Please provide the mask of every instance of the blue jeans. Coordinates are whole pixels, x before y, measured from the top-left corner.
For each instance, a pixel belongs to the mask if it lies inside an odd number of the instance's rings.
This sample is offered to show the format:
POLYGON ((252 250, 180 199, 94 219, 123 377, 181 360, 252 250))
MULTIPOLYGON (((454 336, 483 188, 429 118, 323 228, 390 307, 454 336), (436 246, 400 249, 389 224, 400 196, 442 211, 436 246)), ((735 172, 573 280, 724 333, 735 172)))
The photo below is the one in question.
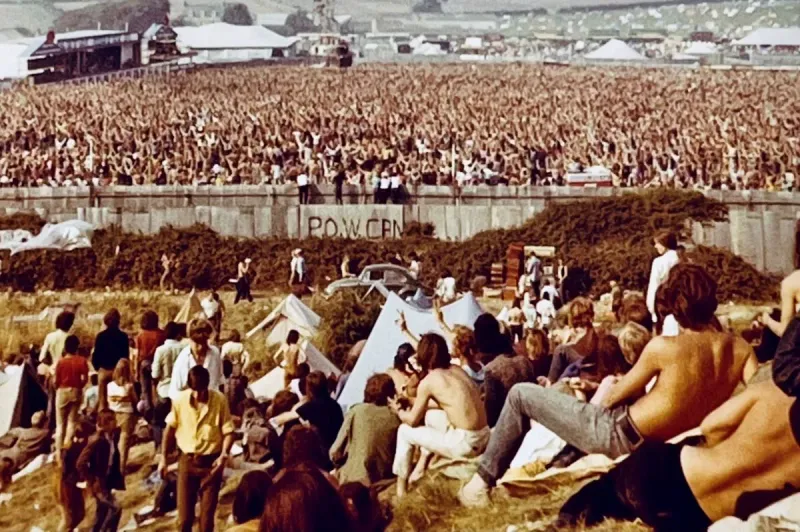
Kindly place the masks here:
POLYGON ((627 406, 611 410, 581 401, 570 395, 534 384, 524 383, 515 385, 510 391, 479 466, 478 473, 491 487, 501 478, 510 465, 530 427, 529 421, 536 421, 550 430, 571 445, 589 454, 603 454, 613 459, 630 453, 635 447, 621 429, 617 420, 626 414, 627 406))

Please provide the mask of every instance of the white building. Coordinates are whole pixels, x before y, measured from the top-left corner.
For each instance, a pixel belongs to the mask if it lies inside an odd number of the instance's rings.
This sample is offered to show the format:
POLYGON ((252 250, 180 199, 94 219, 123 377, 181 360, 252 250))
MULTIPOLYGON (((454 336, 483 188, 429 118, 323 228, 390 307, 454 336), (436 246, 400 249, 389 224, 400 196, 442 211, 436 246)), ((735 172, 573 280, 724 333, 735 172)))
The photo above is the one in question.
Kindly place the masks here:
POLYGON ((197 27, 177 27, 173 28, 178 35, 177 44, 181 52, 195 52, 194 62, 232 62, 293 56, 293 49, 296 39, 284 37, 268 29, 258 25, 250 26, 238 26, 221 22, 197 27))

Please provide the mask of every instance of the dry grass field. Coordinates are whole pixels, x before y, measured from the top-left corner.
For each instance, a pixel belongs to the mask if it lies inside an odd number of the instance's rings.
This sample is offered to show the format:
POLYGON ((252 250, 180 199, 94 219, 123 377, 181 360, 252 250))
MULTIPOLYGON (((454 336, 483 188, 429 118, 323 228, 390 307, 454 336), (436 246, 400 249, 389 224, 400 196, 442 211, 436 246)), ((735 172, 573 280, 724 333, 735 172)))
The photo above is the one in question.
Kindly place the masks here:
MULTIPOLYGON (((393 485, 381 497, 393 507, 394 518, 390 530, 404 532, 425 530, 469 532, 523 530, 537 530, 552 520, 560 505, 581 485, 579 480, 561 477, 540 484, 536 491, 525 499, 499 498, 491 508, 482 511, 466 510, 457 505, 456 494, 460 481, 434 476, 413 487, 408 497, 396 504, 392 497, 393 485)), ((122 312, 124 330, 134 333, 138 330, 138 319, 145 309, 154 309, 162 318, 162 324, 175 315, 186 298, 186 294, 170 295, 148 292, 106 293, 73 293, 64 292, 33 295, 3 295, 0 303, 0 347, 6 356, 17 351, 25 344, 39 344, 52 326, 52 319, 22 323, 13 322, 15 316, 38 315, 46 308, 71 303, 82 303, 76 328, 79 334, 87 340, 100 330, 102 322, 88 319, 114 306, 122 312)), ((12 500, 6 505, 0 506, 0 531, 24 532, 36 527, 46 532, 56 531, 60 517, 54 498, 52 466, 47 466, 15 483, 11 487, 12 500)), ((127 477, 127 491, 119 493, 118 497, 125 509, 122 526, 131 521, 134 512, 152 503, 154 492, 142 483, 153 469, 153 444, 136 446, 132 451, 131 462, 135 472, 127 477)), ((233 306, 233 293, 221 293, 227 308, 226 329, 235 328, 244 333, 259 322, 282 298, 283 294, 256 294, 256 303, 233 306)), ((758 307, 724 305, 719 312, 729 317, 736 326, 741 327, 760 311, 758 307)), ((231 510, 232 496, 238 474, 234 475, 224 486, 218 516, 218 529, 223 530, 231 510)), ((255 337, 248 345, 248 349, 262 364, 262 372, 266 371, 270 357, 262 339, 255 337)), ((591 530, 633 532, 647 529, 637 524, 609 522, 591 530)), ((172 518, 166 518, 139 530, 164 532, 174 530, 172 518)), ((498 299, 483 299, 481 303, 487 311, 497 313, 503 305, 498 299)), ((87 503, 87 516, 83 528, 89 530, 93 508, 87 503)), ((314 308, 316 299, 312 298, 307 302, 314 308)))

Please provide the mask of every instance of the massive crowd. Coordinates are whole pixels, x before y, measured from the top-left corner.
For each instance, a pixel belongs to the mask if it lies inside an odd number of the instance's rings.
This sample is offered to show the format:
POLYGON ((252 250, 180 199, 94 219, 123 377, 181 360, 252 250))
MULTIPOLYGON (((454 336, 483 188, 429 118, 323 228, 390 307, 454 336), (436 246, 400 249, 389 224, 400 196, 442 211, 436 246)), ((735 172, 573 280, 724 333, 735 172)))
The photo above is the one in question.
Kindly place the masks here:
POLYGON ((346 71, 287 67, 210 69, 190 74, 79 86, 21 87, 0 94, 0 185, 9 186, 270 183, 374 185, 381 190, 417 184, 564 185, 567 174, 598 165, 607 168, 617 186, 659 186, 702 189, 796 190, 800 167, 798 75, 786 72, 542 67, 529 65, 472 66, 460 65, 414 66, 370 65, 346 71))
POLYGON ((659 530, 702 530, 725 517, 746 517, 798 491, 800 480, 800 318, 793 317, 800 298, 800 270, 782 284, 782 312, 761 316, 758 334, 737 335, 717 317, 716 283, 705 270, 679 256, 674 234, 657 233, 650 291, 647 296, 612 286, 609 315, 597 316, 597 304, 584 296, 562 302, 561 271, 548 274, 535 254, 526 262, 517 300, 498 317, 482 313, 473 324, 450 322, 436 299, 431 315, 442 334, 413 330, 401 312, 395 325, 407 338, 385 372, 356 376, 360 353, 352 353, 339 380, 318 370, 294 328, 274 355, 284 371, 274 397, 266 401, 254 396, 245 372, 251 358, 237 331, 232 330, 217 306, 171 321, 161 330, 156 313, 145 311, 136 337, 120 330, 121 313, 110 309, 91 349, 72 334, 76 314, 65 309, 39 350, 12 357, 2 368, 0 379, 22 374, 38 380, 48 392, 48 409, 32 415, 29 428, 14 428, 0 438, 0 494, 9 488, 11 474, 54 447, 58 476, 56 500, 63 516, 59 530, 75 530, 86 517, 80 481, 95 500, 94 530, 117 531, 123 509, 115 493, 126 489, 131 445, 153 439, 157 453, 151 481, 158 486, 152 510, 135 515, 136 522, 162 518, 177 509, 176 529, 189 532, 197 519, 203 532, 214 530, 224 472, 234 468, 248 471, 238 482, 229 530, 273 532, 383 531, 392 517, 375 494, 393 483, 396 497, 403 498, 439 459, 478 459, 477 473, 459 491, 458 498, 467 508, 490 505, 493 490, 520 457, 542 469, 567 467, 589 454, 626 459, 573 495, 563 506, 552 529, 599 523, 606 518, 641 521, 659 530), (344 409, 337 400, 342 390, 364 376, 363 402, 344 409), (773 360, 772 379, 752 385, 760 363, 773 360), (523 444, 534 431, 544 446, 523 444))

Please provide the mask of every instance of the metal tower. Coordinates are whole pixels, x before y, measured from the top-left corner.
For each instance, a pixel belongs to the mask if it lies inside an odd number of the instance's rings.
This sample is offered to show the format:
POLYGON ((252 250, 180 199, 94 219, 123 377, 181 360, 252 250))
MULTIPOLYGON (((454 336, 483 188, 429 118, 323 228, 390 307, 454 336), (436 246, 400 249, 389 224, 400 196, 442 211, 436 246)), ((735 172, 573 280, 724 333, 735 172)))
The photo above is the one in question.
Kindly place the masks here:
POLYGON ((314 24, 322 29, 320 31, 327 33, 334 33, 338 31, 338 25, 334 17, 335 4, 335 0, 314 0, 314 24))

